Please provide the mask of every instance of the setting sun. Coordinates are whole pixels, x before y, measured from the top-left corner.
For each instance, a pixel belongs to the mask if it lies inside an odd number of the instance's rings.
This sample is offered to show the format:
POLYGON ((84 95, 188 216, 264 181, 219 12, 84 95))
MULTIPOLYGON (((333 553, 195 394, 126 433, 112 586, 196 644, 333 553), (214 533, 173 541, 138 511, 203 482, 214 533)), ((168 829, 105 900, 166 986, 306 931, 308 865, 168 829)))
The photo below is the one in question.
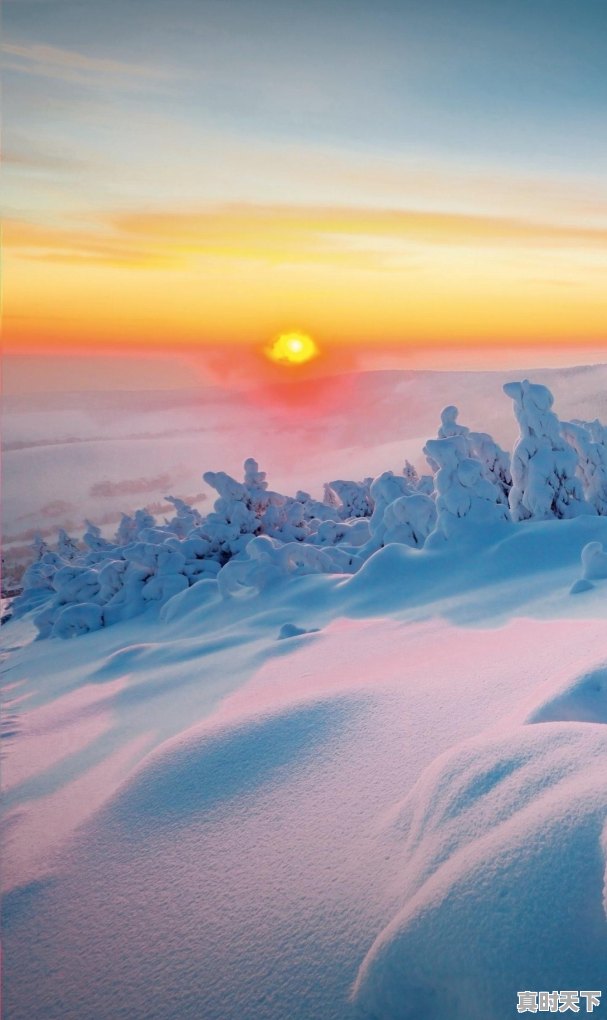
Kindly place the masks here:
POLYGON ((266 351, 269 358, 275 362, 296 365, 302 364, 309 361, 317 356, 319 351, 315 342, 308 334, 297 332, 293 332, 280 335, 266 351))

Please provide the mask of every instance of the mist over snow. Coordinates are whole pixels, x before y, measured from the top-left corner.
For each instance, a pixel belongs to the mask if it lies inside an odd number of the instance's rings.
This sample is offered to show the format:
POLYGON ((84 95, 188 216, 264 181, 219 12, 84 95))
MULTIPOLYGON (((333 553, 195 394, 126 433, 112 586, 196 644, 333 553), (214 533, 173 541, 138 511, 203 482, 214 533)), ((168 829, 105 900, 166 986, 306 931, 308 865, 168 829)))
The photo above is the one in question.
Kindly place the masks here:
POLYGON ((526 373, 368 373, 339 377, 294 394, 202 392, 14 397, 5 413, 6 568, 20 594, 8 604, 2 632, 5 660, 3 736, 5 805, 4 924, 7 1020, 201 1020, 506 1020, 516 1014, 518 990, 602 990, 607 1009, 607 641, 607 366, 526 373))
MULTIPOLYGON (((52 539, 60 526, 81 536, 85 518, 93 518, 107 536, 115 530, 122 512, 130 513, 144 505, 154 511, 167 508, 164 498, 169 490, 205 510, 215 494, 201 480, 201 471, 218 467, 237 476, 246 457, 255 456, 276 488, 287 493, 301 487, 321 497, 323 481, 343 475, 345 463, 353 465, 359 478, 399 468, 406 457, 425 471, 422 449, 426 439, 434 434, 442 407, 456 403, 468 427, 490 432, 505 448, 511 448, 516 436, 516 425, 509 402, 503 399, 502 384, 518 376, 510 372, 419 372, 393 370, 350 374, 266 390, 252 389, 243 393, 215 386, 191 390, 5 394, 3 414, 3 550, 8 561, 26 562, 35 532, 52 539)), ((551 386, 563 421, 576 417, 607 419, 607 365, 530 371, 524 376, 551 386)))

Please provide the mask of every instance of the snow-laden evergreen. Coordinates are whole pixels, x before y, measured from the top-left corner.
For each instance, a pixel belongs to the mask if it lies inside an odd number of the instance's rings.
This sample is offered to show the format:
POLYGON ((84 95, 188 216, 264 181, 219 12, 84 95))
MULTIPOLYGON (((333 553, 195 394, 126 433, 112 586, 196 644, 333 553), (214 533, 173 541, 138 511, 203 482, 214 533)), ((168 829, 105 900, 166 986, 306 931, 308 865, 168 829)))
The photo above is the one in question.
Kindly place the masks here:
POLYGON ((429 440, 425 447, 429 459, 439 467, 436 476, 436 505, 437 513, 436 534, 437 540, 443 539, 447 540, 456 535, 463 519, 469 524, 489 524, 509 519, 508 510, 504 503, 501 490, 485 476, 481 462, 469 456, 465 435, 457 434, 451 437, 429 440))
POLYGON ((374 479, 367 478, 358 483, 340 479, 332 481, 325 486, 325 502, 332 502, 329 494, 333 493, 337 498, 337 503, 333 504, 337 507, 341 519, 346 520, 353 518, 359 518, 370 517, 373 511, 373 500, 369 489, 374 479))
POLYGON ((578 422, 562 422, 562 434, 578 456, 578 472, 582 485, 585 499, 601 515, 607 515, 607 432, 598 421, 590 423, 578 422))
POLYGON ((547 387, 524 380, 505 384, 504 391, 514 402, 514 410, 520 429, 520 437, 514 448, 511 464, 512 484, 509 500, 513 521, 519 521, 531 518, 542 520, 553 518, 572 518, 581 514, 597 511, 585 500, 580 475, 580 464, 577 452, 568 442, 557 416, 552 410, 553 396, 547 387))
POLYGON ((400 474, 389 470, 358 482, 340 478, 326 483, 321 501, 300 489, 293 497, 272 490, 254 458, 246 459, 241 482, 223 471, 207 471, 202 478, 218 494, 212 510, 205 516, 177 496, 166 497, 175 514, 160 522, 145 508, 123 515, 113 539, 103 535, 99 526, 88 520, 80 545, 61 530, 54 550, 38 535, 33 542, 33 561, 24 573, 23 592, 13 605, 17 616, 33 609, 40 636, 70 637, 132 618, 153 604, 161 605, 200 581, 215 581, 224 598, 255 593, 289 576, 313 573, 353 574, 384 547, 395 544, 420 549, 458 542, 480 542, 483 529, 523 524, 527 521, 569 518, 585 514, 607 514, 607 429, 599 422, 560 422, 552 409, 553 397, 546 387, 525 381, 506 384, 505 393, 512 398, 521 433, 511 458, 488 433, 474 431, 459 422, 455 405, 443 408, 437 438, 427 440, 423 451, 433 474, 420 476, 408 460, 400 474))
MULTIPOLYGON (((455 436, 461 436, 465 439, 467 455, 471 458, 479 461, 483 469, 483 474, 489 481, 498 486, 503 497, 503 501, 507 503, 512 483, 510 468, 510 457, 495 441, 488 433, 476 432, 458 422, 458 408, 450 404, 441 411, 441 424, 438 430, 438 439, 451 438, 455 436)), ((426 448, 426 456, 433 470, 437 471, 439 466, 434 463, 426 448)))
POLYGON ((61 559, 69 562, 75 559, 79 554, 79 549, 77 544, 68 534, 65 530, 61 528, 58 533, 57 550, 57 554, 61 559))

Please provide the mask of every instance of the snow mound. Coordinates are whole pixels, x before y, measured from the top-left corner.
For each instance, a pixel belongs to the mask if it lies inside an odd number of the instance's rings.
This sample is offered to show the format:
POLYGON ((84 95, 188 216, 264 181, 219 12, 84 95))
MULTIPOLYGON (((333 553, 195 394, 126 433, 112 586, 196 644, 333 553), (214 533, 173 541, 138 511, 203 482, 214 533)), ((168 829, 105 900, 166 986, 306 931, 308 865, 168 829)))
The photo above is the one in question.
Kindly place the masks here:
POLYGON ((583 675, 572 684, 568 684, 562 692, 548 699, 534 710, 527 718, 527 723, 557 722, 574 721, 607 724, 607 664, 602 666, 583 675))
POLYGON ((581 555, 584 579, 603 579, 607 578, 607 553, 600 542, 590 542, 583 549, 581 555))
POLYGON ((290 622, 283 625, 280 629, 278 637, 279 640, 302 636, 313 633, 318 633, 318 628, 306 629, 290 622))
POLYGON ((223 727, 211 728, 203 725, 170 740, 143 762, 137 774, 122 789, 111 810, 113 817, 127 829, 136 830, 143 826, 156 830, 164 826, 180 826, 190 817, 224 806, 234 798, 247 796, 260 787, 284 781, 290 775, 302 770, 323 744, 338 732, 350 710, 346 699, 332 703, 325 701, 287 705, 281 710, 256 717, 242 717, 223 727))
POLYGON ((593 580, 607 578, 607 554, 601 542, 593 541, 586 544, 581 551, 582 577, 573 584, 570 590, 570 594, 576 594, 590 590, 594 587, 593 580))
MULTIPOLYGON (((601 989, 607 978, 607 927, 604 902, 605 862, 604 826, 607 813, 607 728, 601 725, 554 723, 516 728, 475 738, 434 760, 402 805, 391 837, 401 858, 401 884, 395 897, 396 915, 377 938, 361 966, 353 993, 363 1016, 379 1020, 504 1020, 516 1014, 517 990, 568 988, 601 989)), ((579 690, 569 696, 573 715, 585 697, 579 690)))

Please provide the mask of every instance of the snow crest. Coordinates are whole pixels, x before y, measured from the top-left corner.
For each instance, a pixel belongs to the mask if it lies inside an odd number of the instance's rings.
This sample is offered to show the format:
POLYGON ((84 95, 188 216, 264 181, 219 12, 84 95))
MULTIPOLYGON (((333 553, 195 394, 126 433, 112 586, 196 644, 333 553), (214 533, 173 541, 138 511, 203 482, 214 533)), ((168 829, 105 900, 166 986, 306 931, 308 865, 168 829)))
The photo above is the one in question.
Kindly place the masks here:
POLYGON ((604 827, 607 814, 607 732, 603 707, 589 711, 588 681, 581 681, 569 695, 537 711, 533 721, 565 719, 487 733, 434 760, 403 803, 393 829, 393 841, 400 856, 401 883, 394 918, 379 935, 360 968, 354 994, 363 1016, 381 1020, 482 1020, 506 1020, 516 1010, 517 990, 529 988, 560 989, 566 975, 579 988, 602 989, 606 979, 607 929, 603 891, 605 883, 604 827))

